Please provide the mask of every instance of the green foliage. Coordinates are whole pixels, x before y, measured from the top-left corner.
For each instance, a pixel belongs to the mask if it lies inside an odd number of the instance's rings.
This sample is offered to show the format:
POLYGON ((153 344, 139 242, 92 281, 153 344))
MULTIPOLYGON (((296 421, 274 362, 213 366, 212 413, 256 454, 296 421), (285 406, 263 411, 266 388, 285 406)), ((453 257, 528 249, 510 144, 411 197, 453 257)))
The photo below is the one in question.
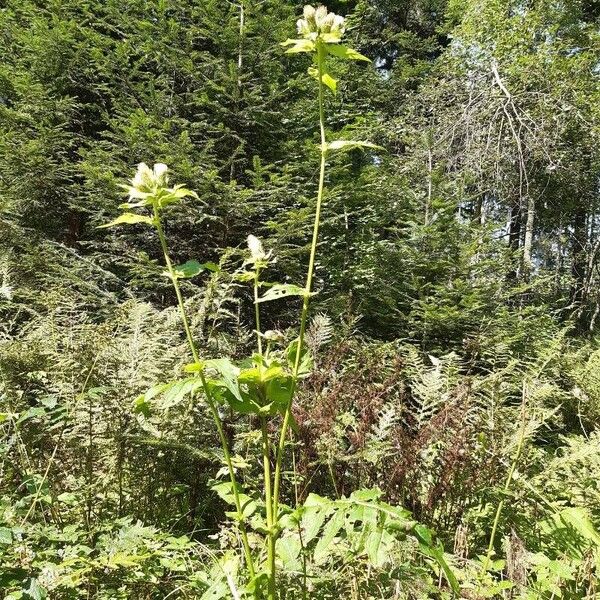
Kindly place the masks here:
POLYGON ((456 578, 463 597, 587 599, 598 593, 600 365, 596 336, 600 303, 598 226, 598 12, 593 3, 353 0, 332 5, 343 17, 308 7, 292 36, 298 8, 281 0, 57 1, 6 0, 0 15, 0 288, 0 589, 6 598, 251 598, 269 593, 268 572, 278 570, 280 598, 452 598, 456 578), (124 187, 118 184, 135 164, 161 160, 124 187), (117 210, 121 186, 130 198, 117 210), (317 238, 312 217, 318 205, 317 238))

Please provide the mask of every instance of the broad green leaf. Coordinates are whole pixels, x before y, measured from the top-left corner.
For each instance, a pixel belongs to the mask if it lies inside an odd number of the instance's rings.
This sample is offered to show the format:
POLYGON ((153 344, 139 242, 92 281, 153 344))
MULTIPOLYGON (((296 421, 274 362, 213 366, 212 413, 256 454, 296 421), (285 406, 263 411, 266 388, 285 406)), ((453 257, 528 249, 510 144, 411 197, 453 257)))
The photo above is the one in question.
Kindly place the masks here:
MULTIPOLYGON (((312 357, 306 344, 304 344, 301 352, 298 372, 298 376, 304 376, 310 373, 312 368, 312 357)), ((297 356, 298 340, 294 340, 289 345, 286 351, 289 368, 293 371, 295 367, 297 356)))
MULTIPOLYGON (((224 481, 216 484, 212 486, 213 491, 224 501, 230 505, 235 506, 235 498, 231 481, 224 481)), ((243 516, 246 518, 250 517, 257 509, 257 504, 251 497, 244 493, 238 482, 235 487, 237 489, 243 516)))
MULTIPOLYGON (((206 270, 214 271, 218 270, 218 266, 211 262, 207 263, 200 263, 195 260, 190 260, 185 263, 172 267, 175 273, 175 277, 180 278, 191 278, 206 270)), ((166 270, 163 275, 170 277, 170 273, 166 270)))
POLYGON ((384 566, 389 559, 389 549, 394 540, 393 536, 387 532, 383 525, 369 528, 365 537, 364 544, 364 548, 371 564, 379 568, 384 566))
POLYGON ((292 46, 286 50, 285 54, 304 53, 311 52, 315 51, 316 47, 314 42, 310 40, 304 39, 289 39, 284 42, 280 44, 285 47, 292 46))
POLYGON ((205 366, 216 370, 221 375, 221 379, 217 380, 213 380, 213 384, 221 384, 238 400, 242 403, 243 399, 239 388, 238 379, 237 379, 241 370, 233 364, 228 358, 220 358, 218 359, 212 359, 205 361, 205 366))
POLYGON ((292 376, 281 376, 279 377, 270 379, 267 383, 266 388, 266 393, 267 399, 271 401, 274 405, 274 411, 276 412, 285 410, 291 396, 292 384, 292 376))
POLYGON ((599 546, 600 546, 600 535, 587 515, 585 509, 574 507, 570 507, 562 510, 559 514, 560 518, 574 528, 581 536, 599 546))
POLYGON ((337 80, 327 73, 323 73, 323 74, 321 78, 324 85, 325 85, 335 93, 337 93, 337 80))
POLYGON ((336 537, 344 525, 345 516, 343 511, 337 510, 333 515, 324 528, 321 536, 318 541, 314 551, 314 559, 316 564, 323 564, 330 555, 331 547, 336 537))
POLYGON ((203 370, 205 366, 204 362, 200 361, 200 362, 191 363, 186 365, 183 367, 183 371, 187 373, 195 373, 203 371, 203 370))
POLYGON ((305 289, 293 284, 275 284, 265 292, 263 296, 258 299, 258 302, 264 302, 271 301, 290 296, 306 296, 306 291, 305 289))
POLYGON ((337 44, 326 44, 326 48, 328 53, 339 58, 344 59, 361 61, 372 62, 369 58, 365 56, 353 49, 343 45, 337 44))
POLYGON ((57 501, 61 502, 70 506, 76 506, 78 501, 77 495, 69 492, 63 492, 57 496, 57 501))
POLYGON ((276 552, 283 565, 284 570, 291 572, 297 572, 301 570, 302 566, 300 559, 300 554, 302 549, 302 545, 297 535, 285 535, 276 541, 276 552))
POLYGON ((350 140, 336 140, 325 144, 323 149, 326 151, 348 150, 359 148, 383 149, 382 147, 377 145, 370 142, 350 140))
POLYGON ((12 530, 8 528, 4 527, 0 527, 0 544, 7 545, 11 544, 12 542, 12 530))
POLYGON ((143 223, 153 225, 154 223, 153 219, 150 217, 133 213, 124 213, 107 224, 101 225, 97 228, 107 228, 122 224, 134 224, 143 223))
POLYGON ((320 497, 315 494, 310 494, 304 505, 301 523, 303 533, 302 536, 306 545, 316 537, 326 519, 336 510, 329 500, 320 497))
POLYGON ((22 590, 24 594, 24 597, 33 600, 44 600, 47 596, 46 589, 39 584, 37 579, 33 578, 28 578, 24 583, 22 590))
POLYGON ((215 273, 220 271, 221 270, 218 264, 215 263, 210 261, 206 261, 208 262, 202 263, 202 265, 205 269, 215 273))
POLYGON ((30 407, 26 412, 22 413, 16 421, 17 426, 18 425, 27 420, 38 417, 44 416, 47 412, 45 408, 37 406, 39 407, 30 407))

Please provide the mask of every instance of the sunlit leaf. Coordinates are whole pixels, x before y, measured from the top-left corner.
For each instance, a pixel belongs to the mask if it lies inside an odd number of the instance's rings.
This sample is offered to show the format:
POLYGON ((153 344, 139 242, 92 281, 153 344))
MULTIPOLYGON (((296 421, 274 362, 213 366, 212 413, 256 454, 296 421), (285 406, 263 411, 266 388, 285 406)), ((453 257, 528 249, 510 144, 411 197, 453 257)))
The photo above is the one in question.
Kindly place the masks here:
POLYGON ((369 58, 365 56, 353 49, 343 45, 337 44, 326 44, 326 48, 328 53, 339 58, 343 59, 361 61, 372 62, 369 58))
POLYGON ((310 40, 306 39, 289 39, 284 42, 280 44, 285 47, 292 46, 286 50, 286 54, 303 53, 311 52, 315 51, 316 47, 314 42, 310 40))
POLYGON ((153 225, 154 223, 153 219, 150 217, 133 213, 124 213, 112 221, 106 224, 98 226, 98 228, 105 228, 112 227, 117 225, 126 224, 134 224, 143 223, 153 225))
POLYGON ((337 93, 337 80, 327 73, 323 73, 322 78, 321 78, 324 85, 325 85, 335 93, 337 93))
POLYGON ((275 284, 265 292, 263 296, 258 299, 258 302, 264 302, 271 301, 290 296, 306 296, 306 289, 293 284, 275 284))

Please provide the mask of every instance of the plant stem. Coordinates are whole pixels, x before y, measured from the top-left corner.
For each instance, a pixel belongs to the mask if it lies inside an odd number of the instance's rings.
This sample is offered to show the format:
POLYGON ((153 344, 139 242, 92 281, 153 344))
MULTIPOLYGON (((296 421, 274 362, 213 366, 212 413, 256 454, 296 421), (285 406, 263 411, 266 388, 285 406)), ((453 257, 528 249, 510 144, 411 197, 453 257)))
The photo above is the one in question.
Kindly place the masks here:
POLYGON ((267 424, 265 417, 261 417, 262 445, 265 494, 266 515, 268 532, 268 554, 267 558, 268 578, 268 600, 275 600, 276 596, 276 573, 275 552, 276 532, 274 527, 271 478, 270 449, 270 444, 268 435, 267 424))
MULTIPOLYGON (((250 578, 255 578, 255 570, 245 524, 243 520, 243 512, 239 495, 237 480, 222 422, 214 401, 211 395, 203 372, 199 371, 198 373, 210 412, 216 427, 230 477, 245 557, 250 578)), ((158 234, 166 265, 175 291, 182 320, 189 346, 195 362, 200 363, 199 354, 191 332, 178 280, 172 265, 165 236, 160 218, 158 207, 154 205, 153 209, 155 226, 158 234)))
MULTIPOLYGON (((266 419, 263 415, 260 419, 262 439, 263 469, 266 516, 268 533, 267 540, 267 561, 268 583, 267 596, 268 600, 275 600, 276 596, 276 574, 275 551, 276 533, 273 520, 273 503, 271 474, 270 451, 270 443, 266 419)), ((259 298, 260 268, 256 262, 255 269, 254 287, 255 323, 257 338, 257 345, 258 353, 262 356, 262 343, 259 298)), ((257 366, 260 373, 262 369, 262 362, 257 366)))
POLYGON ((523 382, 521 413, 521 426, 516 451, 507 476, 503 489, 503 497, 499 502, 497 507, 486 555, 482 569, 483 573, 487 572, 491 558, 498 526, 505 499, 515 472, 517 464, 520 458, 524 444, 526 427, 526 384, 523 382))
POLYGON ((304 341, 313 277, 320 222, 320 217, 324 192, 325 171, 327 150, 326 143, 324 107, 324 89, 322 79, 325 63, 325 50, 321 41, 317 41, 318 100, 321 148, 320 173, 311 247, 300 322, 300 327, 295 362, 292 377, 292 382, 289 400, 285 410, 279 440, 276 457, 273 494, 273 511, 274 525, 278 524, 278 511, 282 465, 287 433, 290 423, 293 400, 296 389, 301 359, 301 351, 304 341))
MULTIPOLYGON (((259 295, 258 291, 259 287, 260 268, 257 264, 255 268, 254 291, 255 319, 255 323, 257 338, 257 346, 258 352, 262 357, 262 349, 261 326, 260 318, 259 295)), ((263 365, 259 365, 259 369, 263 365)))

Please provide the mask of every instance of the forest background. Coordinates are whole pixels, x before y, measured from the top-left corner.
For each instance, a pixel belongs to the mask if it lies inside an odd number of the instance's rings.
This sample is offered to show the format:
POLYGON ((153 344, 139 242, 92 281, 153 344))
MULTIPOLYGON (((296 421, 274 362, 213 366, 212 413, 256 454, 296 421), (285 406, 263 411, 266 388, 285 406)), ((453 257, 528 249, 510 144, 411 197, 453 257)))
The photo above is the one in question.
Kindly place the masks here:
MULTIPOLYGON (((338 91, 327 96, 328 129, 339 137, 371 140, 383 150, 351 150, 330 159, 309 337, 316 370, 302 383, 285 494, 343 497, 360 487, 378 487, 387 501, 402 506, 440 536, 467 597, 593 598, 598 591, 600 507, 600 150, 600 6, 584 0, 345 0, 328 6, 347 18, 349 42, 373 63, 337 63, 338 91), (476 578, 492 539, 488 583, 476 578), (491 534, 500 501, 497 535, 491 534)), ((214 267, 182 284, 197 344, 214 356, 241 357, 253 342, 253 300, 235 274, 245 257, 247 234, 257 235, 277 259, 268 277, 300 285, 308 253, 318 174, 318 115, 308 58, 286 55, 279 43, 293 35, 303 3, 279 0, 48 0, 0 0, 0 587, 8 598, 109 598, 220 597, 210 571, 216 549, 234 544, 222 524, 225 503, 210 489, 221 462, 206 412, 175 410, 152 422, 135 413, 132 402, 154 383, 171 379, 190 359, 156 239, 141 226, 110 230, 97 228, 116 216, 123 182, 141 161, 168 163, 175 180, 199 194, 170 211, 166 229, 177 263, 195 258, 214 267)), ((323 563, 311 597, 385 598, 436 597, 451 592, 406 548, 391 569, 376 565, 353 572, 323 563)), ((251 485, 260 448, 245 420, 223 414, 245 478, 251 485)), ((264 326, 293 339, 298 300, 274 302, 264 326)))

